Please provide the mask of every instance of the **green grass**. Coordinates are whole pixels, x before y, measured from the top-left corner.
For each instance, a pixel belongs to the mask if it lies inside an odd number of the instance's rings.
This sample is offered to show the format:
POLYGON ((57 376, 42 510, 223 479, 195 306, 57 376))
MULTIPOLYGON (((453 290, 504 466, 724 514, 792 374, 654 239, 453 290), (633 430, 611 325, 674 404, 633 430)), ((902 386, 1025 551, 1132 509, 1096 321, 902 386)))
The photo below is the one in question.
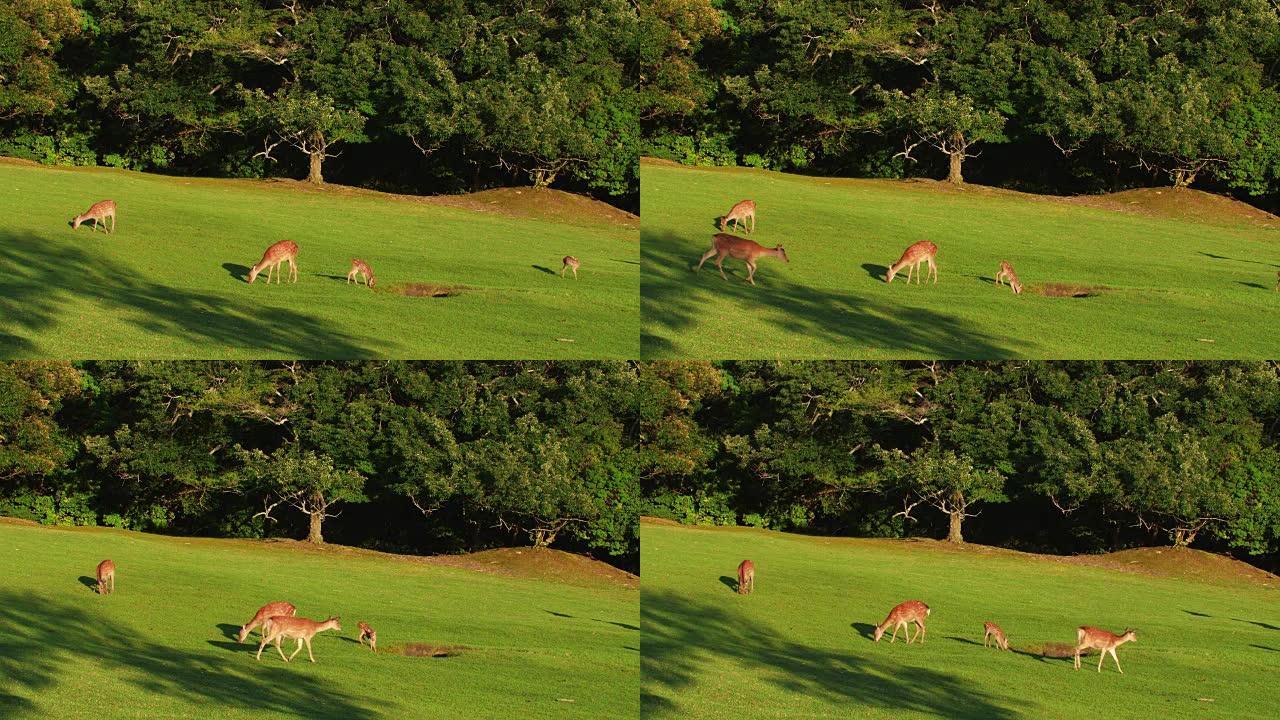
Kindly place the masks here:
MULTIPOLYGON (((636 227, 580 213, 568 223, 554 220, 556 212, 534 217, 462 209, 438 203, 340 188, 312 191, 296 184, 169 177, 99 168, 50 168, 9 161, 0 163, 0 357, 215 359, 397 357, 483 359, 634 358, 638 347, 638 249, 636 227), (299 282, 292 286, 245 283, 245 275, 271 243, 290 238, 299 244, 299 282), (69 219, 105 197, 119 203, 119 231, 113 235, 70 229, 69 219), (470 288, 449 298, 413 298, 387 291, 396 284, 427 283, 470 288), (379 280, 374 291, 345 285, 352 256, 371 264, 379 280), (562 257, 571 253, 582 261, 579 281, 558 277, 562 257)), ((547 192, 549 203, 563 202, 563 194, 547 192)))
POLYGON ((1280 656, 1280 618, 1275 588, 1229 581, 1213 584, 1108 570, 1054 559, 979 548, 956 551, 938 543, 817 538, 745 529, 689 528, 642 523, 642 715, 647 718, 975 718, 1273 718, 1280 696, 1273 671, 1280 656), (1046 659, 1025 649, 1038 643, 1074 643, 1076 627, 1085 623, 1121 632, 1127 625, 1138 629, 1138 640, 1117 650, 1125 673, 1118 674, 1111 659, 1099 675, 1096 654, 1083 658, 1084 669, 1074 672, 1071 659, 1046 659), (925 644, 874 643, 868 635, 895 604, 908 599, 923 599, 932 609, 925 644), (740 597, 733 590, 736 565, 746 557, 757 563, 754 594, 740 597), (1008 635, 1013 653, 983 648, 983 621, 999 622, 1008 635))
POLYGON ((292 544, 174 538, 109 530, 59 530, 0 523, 0 717, 9 718, 391 718, 595 718, 636 716, 638 688, 638 591, 614 583, 576 586, 536 579, 507 577, 384 556, 303 550, 292 544), (320 619, 339 614, 343 630, 320 633, 312 643, 317 663, 308 663, 305 649, 288 665, 270 648, 255 662, 256 644, 237 644, 234 634, 264 602, 286 599, 297 606, 299 616, 320 619), (469 650, 448 658, 413 658, 382 651, 406 642, 467 646, 469 650), (118 564, 115 594, 98 597, 90 587, 97 562, 108 556, 118 564), (378 629, 379 654, 356 643, 358 620, 378 629))
MULTIPOLYGON (((955 191, 932 183, 818 178, 736 168, 689 168, 649 160, 642 163, 641 353, 643 357, 876 358, 1266 358, 1274 356, 1278 337, 1273 318, 1280 309, 1280 293, 1273 292, 1280 263, 1280 222, 1269 227, 1225 213, 1194 219, 1113 211, 1056 199, 973 187, 955 191), (755 287, 746 284, 743 262, 726 259, 729 282, 720 279, 712 260, 696 275, 690 271, 711 244, 717 218, 744 197, 758 203, 757 232, 749 237, 768 247, 785 245, 790 264, 768 256, 759 260, 755 287), (906 286, 906 272, 892 285, 883 282, 885 270, 910 243, 926 238, 938 243, 938 286, 906 286), (1028 291, 1019 296, 992 283, 1001 259, 1011 261, 1026 286, 1065 283, 1111 288, 1103 294, 1085 298, 1048 297, 1028 291)), ((1206 196, 1189 192, 1185 197, 1199 208, 1206 196)))

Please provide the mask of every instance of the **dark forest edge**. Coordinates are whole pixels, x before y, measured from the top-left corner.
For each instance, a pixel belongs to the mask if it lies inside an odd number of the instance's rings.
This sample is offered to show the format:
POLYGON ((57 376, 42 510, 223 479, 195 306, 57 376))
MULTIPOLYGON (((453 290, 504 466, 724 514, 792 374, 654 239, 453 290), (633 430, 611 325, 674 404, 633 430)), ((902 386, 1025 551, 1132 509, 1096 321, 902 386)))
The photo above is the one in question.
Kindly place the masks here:
POLYGON ((447 553, 529 544, 587 553, 634 572, 639 564, 636 422, 638 378, 635 364, 623 362, 390 362, 0 362, 0 514, 52 525, 99 525, 170 534, 244 538, 287 537, 402 553, 447 553))
POLYGON ((137 3, 124 0, 50 0, 0 4, 0 154, 62 165, 102 165, 167 174, 251 178, 285 176, 415 194, 441 194, 530 184, 592 195, 633 212, 638 209, 638 94, 635 87, 638 18, 635 5, 625 0, 583 0, 532 6, 475 0, 453 3, 401 0, 372 4, 357 0, 178 0, 162 3, 137 3))
POLYGON ((1189 186, 1229 193, 1272 211, 1280 206, 1280 8, 1267 0, 1194 0, 1184 3, 1046 0, 1020 4, 993 0, 871 0, 768 3, 757 0, 676 0, 641 3, 642 153, 691 165, 741 165, 818 175, 896 178, 918 176, 975 181, 1038 193, 1079 194, 1157 185, 1189 186))
POLYGON ((654 362, 641 365, 642 435, 640 470, 643 514, 691 524, 751 526, 804 533, 872 537, 930 536, 1043 553, 1100 553, 1145 546, 1182 546, 1228 553, 1273 571, 1280 557, 1280 369, 1275 362, 722 362, 654 362))

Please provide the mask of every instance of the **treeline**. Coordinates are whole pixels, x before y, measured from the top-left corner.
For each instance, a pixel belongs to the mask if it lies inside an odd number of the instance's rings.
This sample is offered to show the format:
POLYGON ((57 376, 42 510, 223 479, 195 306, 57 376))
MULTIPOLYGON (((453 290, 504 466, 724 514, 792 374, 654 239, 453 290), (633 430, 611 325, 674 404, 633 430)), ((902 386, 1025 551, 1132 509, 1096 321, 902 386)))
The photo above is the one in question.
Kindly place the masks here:
POLYGON ((1145 545, 1181 545, 1228 551, 1273 568, 1280 550, 1280 366, 1272 362, 1019 362, 788 362, 663 362, 641 366, 641 481, 645 513, 699 524, 742 524, 793 531, 856 536, 933 536, 1053 553, 1098 552, 1145 545))
POLYGON ((543 545, 590 553, 624 567, 638 569, 637 371, 630 363, 478 362, 14 362, 0 364, 0 513, 60 525, 106 525, 153 532, 238 537, 293 537, 404 552, 448 552, 506 545, 543 545))
POLYGON ((1040 192, 1098 191, 1153 184, 1204 185, 1275 204, 1280 190, 1280 9, 1270 0, 1189 0, 1180 3, 1054 0, 806 0, 784 3, 755 0, 655 0, 641 4, 644 45, 641 65, 643 152, 693 164, 741 164, 783 170, 872 177, 963 177, 1040 192))
POLYGON ((625 207, 637 207, 637 11, 629 0, 560 0, 543 3, 330 0, 22 0, 0 4, 0 153, 60 164, 98 164, 171 173, 237 177, 304 176, 393 191, 436 193, 529 183, 591 193, 625 207))

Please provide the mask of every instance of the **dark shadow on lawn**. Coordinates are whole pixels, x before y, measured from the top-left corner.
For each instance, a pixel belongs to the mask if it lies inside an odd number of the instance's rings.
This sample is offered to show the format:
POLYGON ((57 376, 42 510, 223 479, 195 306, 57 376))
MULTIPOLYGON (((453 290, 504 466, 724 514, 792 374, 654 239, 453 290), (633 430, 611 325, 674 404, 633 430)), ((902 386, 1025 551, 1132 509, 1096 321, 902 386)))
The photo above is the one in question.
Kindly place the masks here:
POLYGON ((956 636, 944 636, 944 638, 950 640, 971 645, 982 647, 983 644, 972 639, 967 638, 963 638, 956 636))
POLYGON ((228 271, 231 277, 246 283, 248 282, 247 278, 251 268, 237 263, 223 263, 222 268, 228 271))
POLYGON ((874 633, 877 626, 872 624, 856 622, 850 624, 850 627, 854 629, 858 634, 867 639, 874 641, 874 633))
POLYGON ((720 576, 719 581, 735 593, 738 592, 739 587, 737 579, 729 576, 720 576))
POLYGON ((1267 262, 1254 260, 1247 260, 1218 255, 1206 252, 1200 251, 1199 254, 1213 259, 1224 260, 1228 260, 1237 262, 1262 265, 1267 267, 1280 268, 1280 263, 1267 262))
POLYGON ((97 593, 97 582, 96 578, 88 576, 80 576, 78 579, 80 583, 94 592, 97 593))
POLYGON ((611 621, 596 619, 592 619, 598 622, 612 625, 624 629, 638 632, 640 630, 639 626, 617 621, 611 621))
POLYGON ((634 265, 640 265, 640 261, 625 260, 611 259, 612 262, 634 265))
MULTIPOLYGON (((233 640, 237 640, 241 626, 227 623, 221 623, 216 626, 225 638, 233 640)), ((255 628, 254 633, 251 637, 255 637, 259 628, 255 628)))
MULTIPOLYGON (((219 354, 227 348, 250 349, 262 355, 315 358, 353 358, 372 354, 354 339, 316 316, 270 305, 269 295, 257 287, 237 290, 232 297, 171 287, 161 278, 139 276, 135 270, 76 246, 51 240, 38 234, 0 231, 0 337, 20 331, 27 336, 51 332, 65 319, 65 308, 72 300, 86 300, 107 311, 122 322, 158 338, 179 337, 202 346, 206 357, 219 354)), ((29 344, 0 346, 0 357, 20 356, 33 350, 29 344)), ((142 352, 141 348, 117 347, 103 352, 118 355, 142 352)), ((243 266, 224 264, 234 274, 243 266)))
MULTIPOLYGON (((36 602, 28 595, 0 590, 0 709, 17 691, 32 697, 44 694, 71 680, 64 668, 89 656, 94 667, 114 680, 152 695, 172 698, 199 709, 199 715, 219 715, 221 710, 238 714, 271 713, 300 718, 352 718, 360 720, 401 714, 383 705, 388 699, 379 697, 376 708, 364 697, 353 696, 281 663, 254 663, 250 655, 234 660, 149 641, 143 628, 123 624, 118 618, 107 624, 101 617, 76 605, 45 599, 36 602)), ((112 706, 111 698, 97 698, 95 708, 102 716, 121 716, 137 708, 112 706)), ((238 651, 257 647, 211 640, 215 646, 238 651)))
POLYGON ((842 715, 858 715, 859 706, 883 708, 888 716, 911 713, 938 717, 1007 720, 1020 716, 1011 708, 1023 704, 1016 698, 999 696, 947 673, 924 668, 902 666, 886 653, 872 651, 867 657, 836 649, 813 647, 789 638, 765 622, 754 620, 748 623, 721 602, 707 603, 664 590, 646 592, 641 609, 645 636, 641 664, 642 679, 641 714, 649 719, 689 717, 690 709, 682 706, 688 695, 697 693, 709 663, 731 663, 762 688, 827 704, 842 715))
POLYGON ((1233 618, 1233 620, 1250 624, 1269 630, 1276 630, 1280 631, 1280 627, 1269 623, 1260 621, 1246 620, 1238 618, 1233 618))
POLYGON ((864 263, 860 266, 867 274, 872 279, 879 281, 884 282, 888 271, 888 266, 881 265, 870 263, 864 263))
POLYGON ((1250 646, 1255 648, 1267 651, 1276 652, 1280 653, 1280 649, 1275 648, 1267 646, 1255 644, 1251 644, 1250 646))
POLYGON ((547 267, 535 264, 534 263, 531 267, 544 273, 552 275, 558 274, 553 270, 547 267))
POLYGON ((568 614, 549 610, 545 610, 547 613, 557 617, 566 618, 574 618, 575 616, 568 614))
POLYGON ((1202 612, 1187 610, 1184 609, 1183 612, 1187 614, 1199 617, 1211 618, 1212 616, 1208 614, 1202 612))
POLYGON ((313 273, 313 276, 321 278, 344 282, 344 283, 348 282, 348 278, 344 275, 336 275, 320 273, 313 273))
POLYGON ((1236 281, 1237 284, 1244 286, 1261 290, 1265 290, 1270 291, 1274 289, 1273 287, 1269 287, 1265 285, 1256 282, 1236 281))

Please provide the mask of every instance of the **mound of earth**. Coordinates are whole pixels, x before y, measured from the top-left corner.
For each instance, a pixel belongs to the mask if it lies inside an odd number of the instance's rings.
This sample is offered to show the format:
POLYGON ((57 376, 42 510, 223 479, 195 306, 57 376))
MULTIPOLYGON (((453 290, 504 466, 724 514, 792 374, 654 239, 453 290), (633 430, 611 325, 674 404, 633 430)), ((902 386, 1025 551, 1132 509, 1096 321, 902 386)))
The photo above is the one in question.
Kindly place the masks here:
POLYGON ((1063 199, 1067 202, 1114 211, 1137 213, 1150 216, 1183 219, 1206 223, 1238 223, 1243 222, 1270 228, 1280 228, 1280 218, 1248 204, 1230 197, 1186 188, 1142 188, 1102 195, 1084 195, 1063 199))
POLYGON ((562 224, 585 225, 595 225, 606 223, 639 229, 639 217, 600 201, 580 195, 551 189, 525 187, 521 188, 501 188, 460 195, 445 195, 426 198, 428 202, 480 212, 492 212, 514 217, 548 220, 562 224))
POLYGON ((427 562, 506 576, 555 580, 569 584, 590 586, 602 583, 616 584, 634 588, 639 588, 639 577, 614 567, 606 563, 576 554, 545 548, 501 548, 462 555, 442 555, 423 558, 427 562))
POLYGON ((1164 547, 1160 548, 1138 548, 1101 555, 1083 555, 1067 558, 1070 562, 1124 572, 1133 572, 1148 575, 1215 583, 1251 583, 1269 587, 1280 586, 1280 577, 1228 556, 1186 548, 1164 547))

